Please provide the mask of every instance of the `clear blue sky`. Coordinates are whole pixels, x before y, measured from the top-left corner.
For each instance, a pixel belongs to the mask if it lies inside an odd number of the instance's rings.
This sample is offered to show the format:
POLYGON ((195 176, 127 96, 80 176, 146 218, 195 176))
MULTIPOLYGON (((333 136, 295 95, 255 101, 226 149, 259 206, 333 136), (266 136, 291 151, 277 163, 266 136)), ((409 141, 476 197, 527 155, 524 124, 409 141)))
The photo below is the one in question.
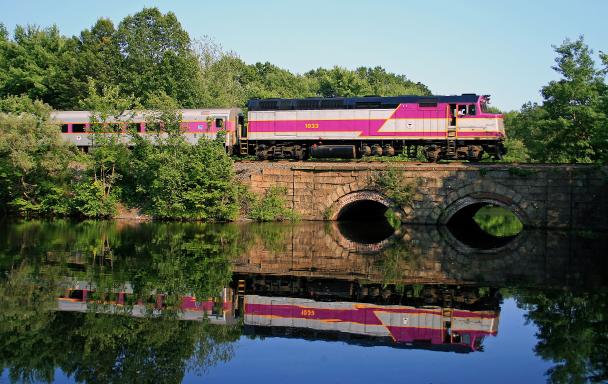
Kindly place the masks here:
POLYGON ((193 39, 207 34, 228 50, 235 51, 245 62, 267 61, 297 73, 302 73, 310 69, 337 65, 349 68, 378 65, 428 85, 435 94, 492 93, 494 105, 506 109, 518 109, 525 101, 540 101, 539 88, 557 76, 551 68, 555 56, 551 44, 560 44, 566 37, 574 38, 583 34, 588 45, 596 51, 608 51, 608 0, 573 1, 439 1, 401 1, 313 0, 301 1, 279 0, 210 1, 74 0, 64 1, 0 0, 0 20, 11 32, 15 25, 34 24, 44 26, 56 24, 64 35, 73 35, 90 26, 100 17, 107 17, 117 23, 125 16, 137 12, 145 6, 157 6, 164 12, 173 11, 193 39))

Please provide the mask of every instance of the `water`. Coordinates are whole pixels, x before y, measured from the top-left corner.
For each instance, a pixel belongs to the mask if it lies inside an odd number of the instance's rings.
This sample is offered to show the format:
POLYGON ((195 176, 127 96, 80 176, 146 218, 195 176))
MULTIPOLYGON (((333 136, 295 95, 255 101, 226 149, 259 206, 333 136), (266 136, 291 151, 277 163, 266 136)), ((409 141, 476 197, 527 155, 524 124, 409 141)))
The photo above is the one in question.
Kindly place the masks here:
POLYGON ((495 232, 480 244, 470 240, 462 228, 406 226, 382 235, 387 229, 365 231, 361 223, 229 224, 33 221, 0 224, 0 382, 245 382, 416 382, 429 383, 468 382, 579 382, 608 380, 607 264, 604 254, 608 240, 605 234, 524 230, 513 235, 514 224, 507 218, 505 231, 491 218, 495 232))

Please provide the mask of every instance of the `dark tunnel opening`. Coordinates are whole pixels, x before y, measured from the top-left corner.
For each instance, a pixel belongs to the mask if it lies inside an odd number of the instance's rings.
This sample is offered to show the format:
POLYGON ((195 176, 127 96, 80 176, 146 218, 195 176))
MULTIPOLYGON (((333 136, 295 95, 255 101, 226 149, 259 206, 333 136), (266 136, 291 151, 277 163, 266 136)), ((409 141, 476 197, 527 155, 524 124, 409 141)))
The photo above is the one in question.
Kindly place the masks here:
POLYGON ((470 204, 456 212, 446 224, 453 236, 466 245, 472 248, 486 250, 499 248, 508 244, 517 237, 523 228, 521 221, 509 210, 505 208, 486 203, 470 204))
POLYGON ((337 218, 339 230, 344 237, 351 241, 364 244, 373 244, 378 243, 388 238, 394 234, 395 230, 388 221, 385 215, 388 208, 384 204, 370 200, 359 200, 344 206, 338 214, 337 218))

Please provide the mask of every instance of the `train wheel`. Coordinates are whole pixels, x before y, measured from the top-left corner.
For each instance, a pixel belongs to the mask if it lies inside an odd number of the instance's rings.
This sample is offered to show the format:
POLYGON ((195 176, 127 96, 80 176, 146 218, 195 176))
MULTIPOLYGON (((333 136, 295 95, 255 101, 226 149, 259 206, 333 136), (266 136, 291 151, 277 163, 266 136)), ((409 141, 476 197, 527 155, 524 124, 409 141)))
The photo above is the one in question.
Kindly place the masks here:
POLYGON ((428 162, 436 162, 440 160, 441 148, 434 145, 432 145, 424 148, 424 155, 428 162))

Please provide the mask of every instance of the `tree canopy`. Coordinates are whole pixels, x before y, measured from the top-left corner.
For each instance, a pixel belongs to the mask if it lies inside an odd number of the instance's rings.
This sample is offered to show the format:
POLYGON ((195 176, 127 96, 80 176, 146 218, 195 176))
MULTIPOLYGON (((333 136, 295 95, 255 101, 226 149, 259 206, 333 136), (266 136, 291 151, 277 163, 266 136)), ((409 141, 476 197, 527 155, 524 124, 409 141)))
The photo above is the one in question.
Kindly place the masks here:
POLYGON ((508 135, 522 142, 533 160, 544 162, 585 163, 605 163, 608 158, 608 116, 607 112, 608 88, 606 81, 607 58, 605 54, 599 54, 604 67, 598 68, 592 56, 593 52, 584 42, 583 37, 572 41, 567 39, 559 46, 554 47, 557 56, 553 68, 561 78, 550 82, 541 89, 543 100, 542 104, 530 103, 523 105, 520 113, 512 114, 506 122, 508 135))

